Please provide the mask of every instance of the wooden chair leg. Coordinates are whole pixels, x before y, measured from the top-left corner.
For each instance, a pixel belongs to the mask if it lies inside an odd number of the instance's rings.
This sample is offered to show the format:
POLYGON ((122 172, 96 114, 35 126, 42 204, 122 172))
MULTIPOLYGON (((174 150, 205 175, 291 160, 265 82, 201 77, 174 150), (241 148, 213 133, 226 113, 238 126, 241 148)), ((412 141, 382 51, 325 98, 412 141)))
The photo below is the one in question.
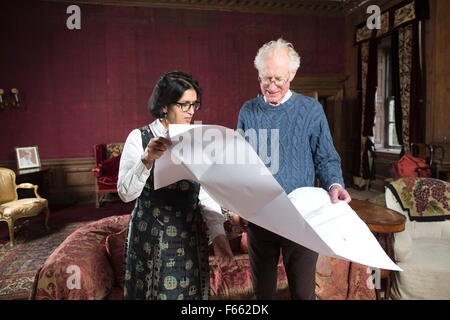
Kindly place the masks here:
POLYGON ((96 203, 96 208, 99 208, 100 206, 100 195, 99 191, 98 178, 95 178, 95 187, 96 203))
POLYGON ((44 225, 47 231, 48 229, 49 231, 48 222, 50 212, 48 207, 46 207, 45 210, 45 220, 44 225))
POLYGON ((100 206, 100 196, 98 192, 96 192, 96 208, 99 208, 100 206))
POLYGON ((7 222, 8 224, 10 240, 10 247, 13 247, 14 245, 14 220, 11 220, 7 222))

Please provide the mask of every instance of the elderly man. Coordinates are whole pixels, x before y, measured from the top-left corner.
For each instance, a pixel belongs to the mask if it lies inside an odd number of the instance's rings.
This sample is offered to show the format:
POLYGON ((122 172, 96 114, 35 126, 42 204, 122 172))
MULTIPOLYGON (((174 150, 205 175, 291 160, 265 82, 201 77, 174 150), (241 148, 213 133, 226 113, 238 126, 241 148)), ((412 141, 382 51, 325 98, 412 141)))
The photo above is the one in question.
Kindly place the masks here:
MULTIPOLYGON (((279 165, 271 166, 277 169, 272 174, 288 194, 296 188, 314 186, 316 177, 318 177, 323 188, 328 189, 333 204, 339 200, 350 202, 351 198, 345 189, 340 164, 340 158, 335 149, 323 109, 319 102, 290 90, 290 85, 300 65, 300 58, 291 44, 282 39, 266 43, 260 48, 254 60, 254 64, 259 74, 259 81, 262 94, 244 103, 240 111, 237 127, 243 133, 250 129, 254 129, 258 135, 257 140, 264 139, 256 145, 255 139, 246 138, 260 156, 265 157, 267 150, 279 150, 278 157, 270 156, 279 160, 279 165), (270 134, 277 131, 278 139, 272 139, 270 134), (272 143, 278 143, 277 148, 273 148, 272 143), (261 149, 261 143, 266 145, 261 149)), ((281 250, 292 299, 315 299, 315 270, 318 254, 300 245, 256 225, 248 223, 248 244, 253 286, 256 299, 276 299, 277 265, 281 250)), ((247 225, 246 221, 242 218, 242 224, 247 225)))

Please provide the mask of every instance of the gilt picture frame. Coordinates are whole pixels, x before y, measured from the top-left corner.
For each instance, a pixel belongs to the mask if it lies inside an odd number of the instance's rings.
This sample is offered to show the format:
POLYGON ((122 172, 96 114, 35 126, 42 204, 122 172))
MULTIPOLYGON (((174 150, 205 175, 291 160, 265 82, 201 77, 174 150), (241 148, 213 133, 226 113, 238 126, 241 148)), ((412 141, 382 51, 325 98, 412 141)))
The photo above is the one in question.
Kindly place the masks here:
POLYGON ((36 168, 41 166, 38 149, 38 146, 28 146, 24 147, 15 147, 16 156, 17 162, 17 168, 20 169, 36 168))

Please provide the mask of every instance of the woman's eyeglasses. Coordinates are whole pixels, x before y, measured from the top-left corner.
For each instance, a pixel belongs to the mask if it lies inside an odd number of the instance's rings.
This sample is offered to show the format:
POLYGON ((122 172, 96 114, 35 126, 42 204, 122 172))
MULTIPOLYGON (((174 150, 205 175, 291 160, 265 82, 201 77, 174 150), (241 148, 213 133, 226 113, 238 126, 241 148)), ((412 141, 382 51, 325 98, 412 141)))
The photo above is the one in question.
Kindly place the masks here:
POLYGON ((188 112, 193 106, 194 108, 194 110, 197 111, 201 108, 201 104, 200 102, 196 102, 192 103, 186 102, 184 103, 177 102, 173 103, 180 107, 183 112, 188 112))

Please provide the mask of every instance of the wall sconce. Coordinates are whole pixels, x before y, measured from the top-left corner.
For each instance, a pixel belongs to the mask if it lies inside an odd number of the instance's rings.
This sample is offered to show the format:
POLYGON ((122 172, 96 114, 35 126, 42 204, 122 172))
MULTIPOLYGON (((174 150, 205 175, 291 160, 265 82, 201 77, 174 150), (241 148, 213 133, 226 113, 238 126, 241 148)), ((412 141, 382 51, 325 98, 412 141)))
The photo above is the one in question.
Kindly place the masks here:
POLYGON ((19 108, 20 107, 19 98, 19 92, 17 88, 12 88, 10 92, 12 93, 10 95, 4 93, 6 92, 2 89, 0 89, 0 110, 2 110, 6 108, 7 107, 19 108))
POLYGON ((0 89, 0 110, 3 110, 4 108, 3 98, 4 90, 2 89, 0 89))

